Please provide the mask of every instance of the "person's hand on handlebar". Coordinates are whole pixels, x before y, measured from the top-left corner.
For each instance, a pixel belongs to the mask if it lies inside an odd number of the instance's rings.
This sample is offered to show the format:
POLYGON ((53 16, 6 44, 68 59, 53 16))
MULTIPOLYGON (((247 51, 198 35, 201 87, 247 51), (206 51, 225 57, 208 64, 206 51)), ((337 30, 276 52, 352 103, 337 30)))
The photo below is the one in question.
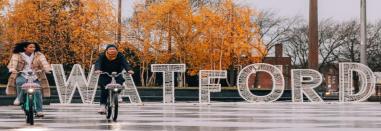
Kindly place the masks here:
POLYGON ((19 73, 15 70, 9 70, 10 73, 19 73))
POLYGON ((46 75, 47 74, 51 74, 52 72, 52 70, 45 70, 46 75))
POLYGON ((130 70, 126 73, 133 75, 131 74, 134 74, 134 71, 130 70))
POLYGON ((96 69, 95 74, 101 74, 103 72, 101 70, 97 70, 96 69))

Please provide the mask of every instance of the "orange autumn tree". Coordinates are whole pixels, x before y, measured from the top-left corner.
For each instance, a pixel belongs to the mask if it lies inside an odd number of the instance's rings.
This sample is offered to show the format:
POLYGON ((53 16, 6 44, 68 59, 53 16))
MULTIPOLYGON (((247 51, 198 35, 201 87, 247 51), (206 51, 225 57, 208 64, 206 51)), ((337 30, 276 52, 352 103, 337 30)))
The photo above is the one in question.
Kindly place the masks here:
POLYGON ((9 0, 1 0, 0 3, 0 9, 4 9, 2 8, 9 3, 9 0))
POLYGON ((6 58, 5 57, 6 52, 7 52, 4 47, 5 47, 7 43, 5 43, 4 39, 5 33, 4 35, 5 31, 5 25, 6 17, 4 15, 9 4, 9 1, 7 0, 0 0, 0 64, 3 63, 5 63, 6 58))
POLYGON ((92 64, 97 56, 100 50, 100 46, 113 43, 116 32, 117 23, 115 14, 111 4, 109 0, 88 0, 84 1, 82 7, 77 9, 77 13, 73 14, 74 18, 78 19, 72 19, 71 23, 73 26, 72 35, 73 39, 72 50, 77 53, 79 57, 77 57, 76 62, 79 63, 84 63, 88 66, 92 64))
MULTIPOLYGON (((81 64, 88 69, 94 61, 96 56, 100 51, 100 46, 106 43, 112 43, 115 35, 115 26, 117 25, 114 10, 110 1, 106 0, 24 0, 18 0, 7 14, 8 19, 6 22, 6 41, 13 44, 22 40, 32 40, 40 43, 46 56, 51 63, 75 64, 77 63, 81 64)), ((13 45, 6 47, 9 51, 13 45)))
MULTIPOLYGON (((139 4, 135 7, 135 13, 128 26, 128 41, 126 44, 135 51, 140 60, 140 66, 142 70, 141 75, 143 85, 147 84, 155 75, 148 77, 148 69, 150 64, 157 63, 183 63, 187 64, 188 74, 195 75, 200 69, 206 69, 225 70, 235 65, 244 64, 255 62, 261 57, 260 52, 266 51, 262 43, 258 38, 258 28, 252 20, 255 15, 254 10, 247 7, 240 6, 235 4, 230 0, 223 1, 217 4, 203 5, 196 9, 192 7, 189 0, 166 0, 159 2, 151 3, 147 5, 143 3, 139 4)), ((184 83, 185 78, 185 74, 180 75, 184 83)))
POLYGON ((191 68, 190 72, 193 74, 197 73, 200 69, 208 69, 225 70, 235 65, 243 65, 254 62, 258 62, 262 56, 260 52, 266 51, 262 43, 258 38, 258 27, 251 19, 256 16, 254 10, 246 7, 235 5, 231 0, 227 0, 217 5, 213 8, 201 8, 199 12, 202 23, 198 24, 201 33, 200 42, 190 46, 189 56, 197 56, 195 57, 188 57, 190 62, 189 64, 191 68))

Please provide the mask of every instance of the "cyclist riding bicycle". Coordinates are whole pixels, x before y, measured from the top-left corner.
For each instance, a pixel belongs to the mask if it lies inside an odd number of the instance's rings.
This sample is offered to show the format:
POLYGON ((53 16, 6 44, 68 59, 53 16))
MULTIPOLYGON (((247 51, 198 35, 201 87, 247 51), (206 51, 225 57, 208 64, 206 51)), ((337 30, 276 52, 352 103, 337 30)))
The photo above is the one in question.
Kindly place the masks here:
POLYGON ((9 72, 11 72, 6 90, 7 95, 16 95, 16 99, 14 101, 14 105, 19 105, 23 103, 24 92, 21 87, 25 83, 27 82, 27 74, 24 72, 42 70, 41 72, 37 72, 33 74, 33 82, 41 85, 41 90, 36 91, 36 110, 38 118, 43 116, 42 109, 43 100, 42 102, 42 96, 46 97, 50 97, 50 90, 48 81, 45 73, 50 73, 51 69, 50 65, 47 61, 45 56, 40 52, 40 47, 38 43, 30 42, 21 42, 17 43, 13 50, 13 54, 8 65, 9 72))
MULTIPOLYGON (((134 73, 131 68, 124 55, 118 51, 116 46, 112 44, 108 44, 104 52, 100 54, 99 58, 96 60, 95 67, 95 72, 97 73, 106 72, 110 74, 113 72, 121 73, 124 69, 125 70, 130 74, 134 73)), ((107 102, 108 94, 108 90, 104 87, 111 82, 111 78, 107 75, 105 74, 101 74, 99 78, 98 86, 99 84, 101 91, 100 106, 100 110, 99 108, 98 113, 103 114, 107 111, 105 111, 105 106, 107 102)), ((119 84, 123 85, 124 79, 122 75, 119 75, 119 76, 115 78, 116 82, 119 84)))

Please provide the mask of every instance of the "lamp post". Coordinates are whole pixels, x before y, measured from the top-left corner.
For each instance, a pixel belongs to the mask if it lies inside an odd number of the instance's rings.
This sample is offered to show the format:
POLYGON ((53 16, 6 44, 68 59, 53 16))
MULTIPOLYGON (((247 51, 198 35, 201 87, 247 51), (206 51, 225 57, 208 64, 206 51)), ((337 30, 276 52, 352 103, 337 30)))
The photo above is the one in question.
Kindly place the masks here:
POLYGON ((118 0, 118 19, 117 34, 117 44, 119 45, 121 41, 121 24, 122 26, 121 17, 121 9, 122 1, 120 0, 118 0))
POLYGON ((361 32, 360 30, 361 35, 360 50, 360 63, 365 64, 363 65, 367 65, 366 47, 367 43, 367 28, 366 30, 367 25, 365 24, 367 24, 366 19, 366 0, 361 0, 361 4, 360 17, 361 21, 360 19, 361 26, 360 28, 361 32))

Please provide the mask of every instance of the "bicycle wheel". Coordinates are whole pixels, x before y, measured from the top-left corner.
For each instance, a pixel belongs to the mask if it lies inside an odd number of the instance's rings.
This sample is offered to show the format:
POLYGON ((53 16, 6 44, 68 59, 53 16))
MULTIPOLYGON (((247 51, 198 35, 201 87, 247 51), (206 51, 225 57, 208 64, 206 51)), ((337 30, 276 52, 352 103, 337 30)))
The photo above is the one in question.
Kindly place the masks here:
POLYGON ((23 108, 25 114, 26 122, 27 123, 29 124, 30 120, 28 119, 30 119, 29 114, 29 97, 25 96, 24 97, 24 104, 22 104, 22 108, 23 108))
POLYGON ((106 107, 106 118, 109 119, 111 118, 112 112, 112 104, 110 98, 112 96, 109 96, 108 100, 107 98, 107 103, 105 109, 106 107))
POLYGON ((116 121, 118 116, 118 102, 119 104, 118 100, 118 96, 119 95, 115 94, 113 96, 114 109, 113 114, 113 121, 116 121))
POLYGON ((33 96, 31 95, 29 95, 29 105, 28 103, 29 108, 28 112, 29 122, 30 125, 34 125, 34 112, 33 107, 34 105, 33 100, 33 96))

